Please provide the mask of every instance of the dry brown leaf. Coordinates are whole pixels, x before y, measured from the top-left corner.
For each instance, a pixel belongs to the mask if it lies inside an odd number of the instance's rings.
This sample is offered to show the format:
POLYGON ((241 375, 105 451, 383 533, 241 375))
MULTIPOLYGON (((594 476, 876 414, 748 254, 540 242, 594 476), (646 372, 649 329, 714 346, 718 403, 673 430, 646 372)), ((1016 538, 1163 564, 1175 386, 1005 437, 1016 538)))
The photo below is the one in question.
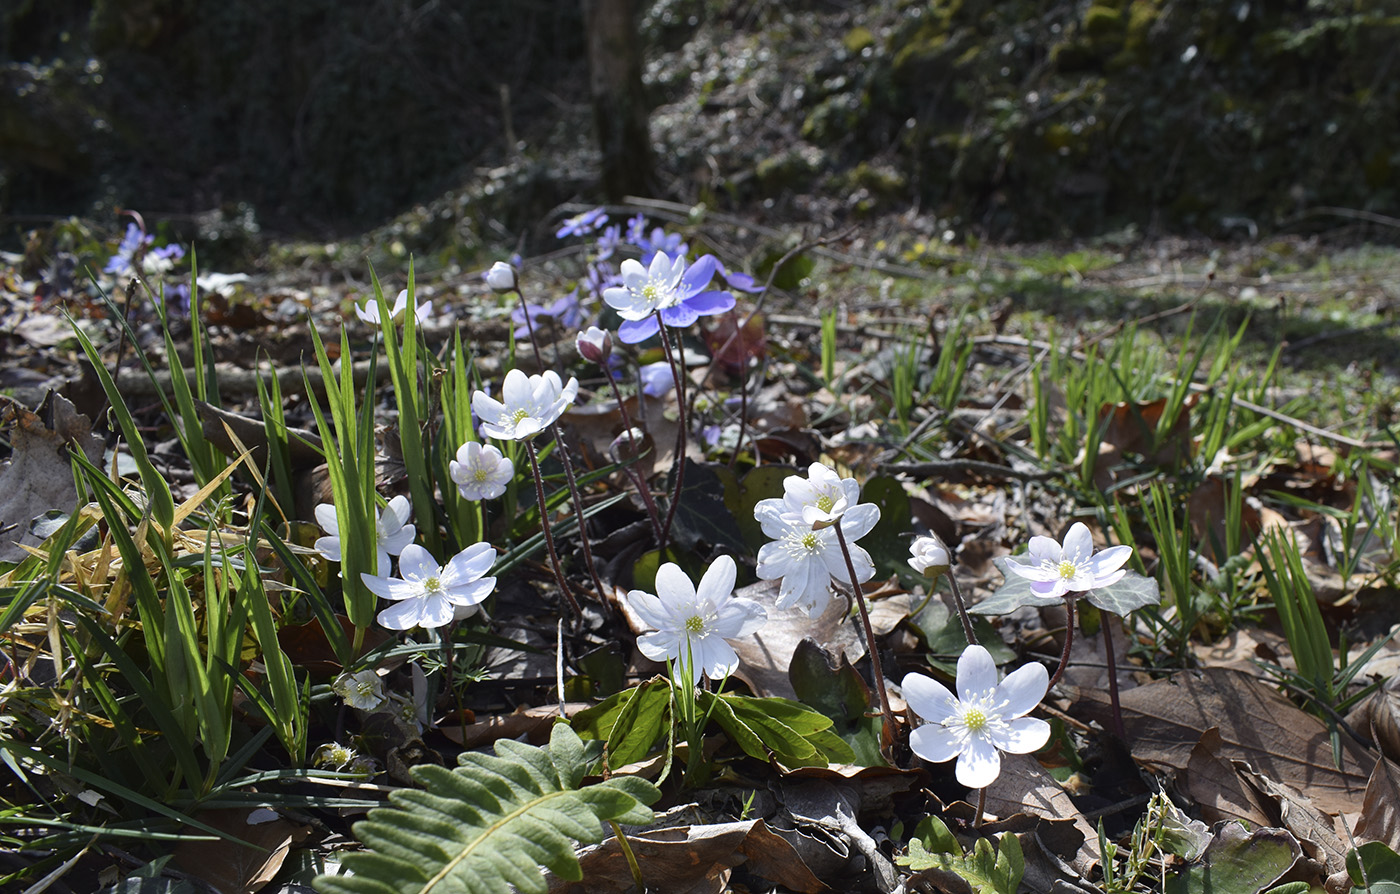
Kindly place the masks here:
POLYGON ((1256 772, 1244 762, 1236 760, 1235 765, 1243 780, 1264 796, 1273 799, 1277 805, 1281 824, 1298 839, 1306 856, 1320 865, 1327 874, 1344 871, 1346 854, 1349 849, 1338 833, 1336 823, 1341 821, 1323 813, 1304 795, 1295 788, 1275 781, 1256 772))
MULTIPOLYGON (((1299 789, 1330 815, 1360 810, 1365 784, 1376 759, 1346 738, 1342 740, 1342 769, 1334 767, 1329 733, 1321 721, 1298 708, 1255 676, 1225 669, 1184 672, 1121 694, 1124 728, 1134 757, 1144 764, 1180 770, 1187 767, 1202 730, 1218 727, 1222 741, 1219 753, 1222 758, 1246 761, 1262 774, 1299 789)), ((1076 709, 1108 726, 1111 714, 1108 693, 1078 689, 1076 709)))
POLYGON ((78 502, 71 463, 65 451, 66 444, 76 444, 92 464, 102 466, 103 441, 92 434, 92 425, 88 417, 78 413, 70 401, 51 392, 35 412, 10 402, 5 404, 3 423, 8 430, 12 450, 10 460, 0 467, 0 561, 19 562, 29 555, 19 544, 37 546, 43 541, 28 532, 33 519, 53 510, 72 512, 78 502))
POLYGON ((1003 754, 1001 773, 986 790, 985 811, 999 817, 1006 818, 1016 814, 1026 814, 1054 820, 1073 819, 1075 829, 1084 837, 1078 851, 1069 864, 1086 879, 1094 868, 1103 859, 1098 846, 1097 830, 1080 812, 1062 786, 1029 754, 1003 754))
POLYGON ((808 636, 834 654, 844 653, 853 664, 864 655, 863 638, 848 618, 845 599, 834 599, 821 616, 815 619, 810 618, 805 610, 795 607, 779 610, 772 607, 779 584, 775 581, 764 581, 737 590, 735 596, 751 599, 768 606, 768 623, 752 637, 732 642, 741 663, 734 674, 750 687, 756 695, 797 698, 787 674, 792 657, 801 641, 808 636))
POLYGON ((1377 763, 1368 782, 1359 819, 1355 827, 1354 836, 1359 844, 1364 841, 1382 841, 1394 851, 1400 852, 1400 765, 1382 757, 1377 763))
MULTIPOLYGON (((768 828, 762 819, 717 824, 674 827, 627 834, 627 841, 635 855, 648 890, 693 894, 719 894, 726 890, 732 868, 746 862, 753 874, 801 894, 818 894, 829 889, 801 862, 791 844, 768 828)), ((579 856, 585 882, 572 883, 549 874, 549 894, 620 894, 634 889, 631 871, 615 837, 586 849, 579 856)))
POLYGON ((206 882, 221 894, 255 894, 277 875, 292 845, 308 835, 310 827, 293 823, 265 808, 230 808, 203 811, 195 815, 196 819, 237 839, 242 843, 221 839, 213 841, 183 841, 175 849, 173 859, 181 870, 206 882))
MULTIPOLYGON (((457 744, 469 749, 490 745, 501 738, 516 739, 523 735, 531 742, 538 745, 549 741, 549 732, 559 715, 558 703, 542 706, 517 708, 513 713, 493 716, 483 720, 463 725, 458 723, 444 722, 439 725, 438 732, 457 744)), ((570 715, 589 707, 586 703, 565 703, 566 713, 570 715)))
POLYGON ((1273 825, 1278 819, 1276 810, 1270 810, 1253 787, 1246 785, 1233 763, 1220 755, 1221 741, 1219 730, 1213 727, 1205 731, 1189 756, 1187 767, 1177 781, 1179 788, 1198 805, 1203 820, 1212 824, 1225 820, 1236 819, 1243 820, 1255 826, 1273 825))
POLYGON ((1257 666, 1254 661, 1261 659, 1280 664, 1280 655, 1288 652, 1288 643, 1282 635, 1260 628, 1248 629, 1242 628, 1233 630, 1216 642, 1209 644, 1192 641, 1191 648, 1201 667, 1228 668, 1246 672, 1254 672, 1257 666))

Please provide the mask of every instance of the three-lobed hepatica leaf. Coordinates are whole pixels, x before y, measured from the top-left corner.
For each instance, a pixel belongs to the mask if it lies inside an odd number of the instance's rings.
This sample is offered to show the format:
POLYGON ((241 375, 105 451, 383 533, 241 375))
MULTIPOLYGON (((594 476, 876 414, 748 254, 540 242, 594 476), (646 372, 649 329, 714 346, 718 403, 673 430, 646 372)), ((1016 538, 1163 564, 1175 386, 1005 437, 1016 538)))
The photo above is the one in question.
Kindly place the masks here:
POLYGON ((562 878, 578 881, 583 877, 573 843, 601 841, 604 820, 643 825, 654 818, 648 805, 660 798, 660 789, 638 777, 616 776, 591 785, 581 786, 587 762, 584 743, 564 722, 554 725, 549 745, 539 748, 504 739, 495 744, 495 756, 472 752, 460 755, 457 769, 421 764, 410 772, 421 789, 399 789, 389 795, 391 807, 371 809, 367 819, 355 824, 354 833, 370 850, 343 855, 342 862, 354 875, 317 877, 313 886, 323 894, 422 894, 446 892, 543 894, 547 889, 540 865, 562 878))
MULTIPOLYGON (((1129 570, 1117 583, 1085 592, 1082 596, 1093 606, 1122 617, 1137 609, 1160 602, 1160 592, 1156 580, 1129 570)), ((1009 570, 1008 565, 1018 561, 1015 557, 1003 556, 992 560, 1005 578, 1003 585, 991 596, 969 609, 973 614, 992 615, 1006 614, 1026 605, 1041 606, 1060 603, 1059 599, 1050 600, 1036 595, 1031 590, 1031 581, 1009 570)))

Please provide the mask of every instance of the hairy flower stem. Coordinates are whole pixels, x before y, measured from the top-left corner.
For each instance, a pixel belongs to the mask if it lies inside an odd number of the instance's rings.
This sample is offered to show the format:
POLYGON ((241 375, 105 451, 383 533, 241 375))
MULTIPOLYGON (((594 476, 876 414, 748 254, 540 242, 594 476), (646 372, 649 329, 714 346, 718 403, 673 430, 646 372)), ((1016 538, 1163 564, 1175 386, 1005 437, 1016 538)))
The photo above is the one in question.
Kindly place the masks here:
POLYGON ((955 576, 950 568, 947 575, 953 594, 957 611, 962 624, 964 634, 969 645, 974 645, 978 644, 969 614, 959 586, 955 576))
POLYGON ((556 423, 551 428, 564 469, 575 511, 585 563, 599 600, 605 610, 610 610, 611 606, 607 598, 606 591, 596 571, 591 546, 587 532, 583 506, 572 462, 569 457, 559 428, 556 423))
POLYGON ((533 324, 523 292, 517 287, 514 291, 517 295, 525 321, 525 325, 537 364, 542 372, 547 368, 544 363, 541 350, 537 340, 533 324))
POLYGON ((1047 689, 1053 688, 1063 675, 1067 667, 1071 651, 1074 628, 1076 623, 1075 600, 1073 594, 1065 596, 1066 613, 1066 627, 1064 644, 1061 658, 1057 668, 1051 677, 1047 689))
POLYGON ((1101 628, 1103 636, 1109 680, 1109 688, 1113 721, 1113 731, 1120 740, 1126 739, 1121 710, 1115 658, 1110 626, 1106 617, 1101 617, 1101 628))
MULTIPOLYGON (((658 511, 649 487, 640 472, 632 465, 624 466, 624 471, 637 489, 644 505, 658 543, 662 541, 662 527, 658 511)), ((638 455, 639 451, 630 417, 620 391, 613 377, 605 368, 604 372, 619 407, 623 426, 634 458, 638 455)))
POLYGON ((680 345, 681 358, 679 366, 673 353, 666 327, 659 311, 656 311, 660 338, 664 349, 667 362, 671 369, 676 386, 678 402, 678 427, 675 452, 675 482, 659 538, 659 549, 664 557, 670 531, 682 490, 684 474, 687 437, 686 397, 683 346, 680 345))
POLYGON ((886 687, 886 683, 879 651, 863 594, 844 534, 842 530, 841 520, 837 518, 833 525, 841 551, 845 560, 852 588, 866 636, 868 649, 871 659, 879 701, 884 721, 884 734, 882 738, 884 743, 893 743, 896 726, 886 687))
POLYGON ((549 523, 545 495, 536 451, 533 444, 529 439, 524 442, 535 479, 537 499, 541 517, 541 527, 550 560, 558 586, 576 618, 582 618, 582 609, 572 592, 564 576, 549 523))
POLYGON ((985 811, 986 791, 986 787, 978 789, 978 801, 973 826, 974 831, 980 830, 983 820, 985 811))

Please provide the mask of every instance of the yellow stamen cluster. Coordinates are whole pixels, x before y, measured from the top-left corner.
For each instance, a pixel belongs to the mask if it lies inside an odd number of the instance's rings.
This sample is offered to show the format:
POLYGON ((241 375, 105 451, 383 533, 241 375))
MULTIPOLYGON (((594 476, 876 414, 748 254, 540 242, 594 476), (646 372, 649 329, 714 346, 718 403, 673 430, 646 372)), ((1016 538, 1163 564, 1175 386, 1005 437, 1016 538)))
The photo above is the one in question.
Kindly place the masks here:
POLYGON ((1076 565, 1072 562, 1068 560, 1062 560, 1059 564, 1057 568, 1058 575, 1064 579, 1069 580, 1074 578, 1078 570, 1076 565))
POLYGON ((693 615, 685 621, 685 627, 688 633, 695 634, 702 633, 705 628, 705 624, 704 619, 697 615, 693 615))

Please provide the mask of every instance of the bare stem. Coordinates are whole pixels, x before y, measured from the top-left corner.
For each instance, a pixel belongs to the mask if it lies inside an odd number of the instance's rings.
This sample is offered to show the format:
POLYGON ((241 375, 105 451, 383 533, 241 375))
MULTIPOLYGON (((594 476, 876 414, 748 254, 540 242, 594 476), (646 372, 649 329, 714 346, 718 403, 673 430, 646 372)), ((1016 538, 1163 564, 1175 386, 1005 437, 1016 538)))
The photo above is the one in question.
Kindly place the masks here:
MULTIPOLYGON (((633 465, 627 465, 624 471, 637 489, 645 507, 658 543, 662 540, 663 533, 658 511, 649 487, 640 472, 633 465)), ((604 364, 604 372, 619 407, 622 421, 633 457, 637 457, 639 451, 630 417, 620 391, 614 379, 604 364)))
POLYGON ((852 588, 866 636, 868 650, 870 654, 879 702, 884 720, 884 742, 893 742, 896 725, 889 699, 879 651, 863 594, 839 518, 833 524, 839 545, 845 560, 852 588))
POLYGON ((979 830, 982 824, 985 810, 986 792, 986 787, 978 789, 978 801, 973 826, 974 831, 979 830))
POLYGON ((966 605, 961 593, 960 587, 951 568, 946 573, 950 583, 956 607, 968 645, 978 644, 966 605))
POLYGON ((546 368, 534 329, 533 322, 529 313, 528 305, 522 291, 517 286, 515 290, 519 300, 529 338, 538 367, 543 372, 546 368))
POLYGON ((531 440, 525 440, 525 445, 535 479, 537 499, 541 517, 541 527, 548 553, 558 586, 576 618, 582 618, 581 607, 572 592, 564 576, 549 523, 545 495, 536 451, 531 440))
POLYGON ((1114 733, 1121 740, 1126 740, 1119 697, 1119 691, 1114 650, 1110 629, 1109 617, 1114 617, 1104 612, 1101 616, 1101 628, 1103 636, 1109 680, 1109 689, 1113 719, 1114 733))
POLYGON ((599 599, 605 610, 610 610, 610 604, 607 599, 606 591, 596 571, 590 541, 587 533, 583 507, 572 463, 568 455, 557 422, 551 429, 558 447, 559 456, 564 468, 577 521, 586 567, 599 599))
POLYGON ((661 341, 664 349, 667 362, 671 368, 677 391, 678 403, 678 428, 675 452, 675 481, 659 539, 659 550, 664 554, 673 521, 682 490, 683 484, 687 438, 686 393, 684 382, 685 378, 683 348, 679 366, 673 353, 666 326, 658 310, 656 313, 661 341))
POLYGON ((1052 688, 1061 679, 1068 665, 1072 644, 1073 634, 1076 622, 1075 611, 1075 599, 1073 593, 1066 595, 1065 600, 1067 616, 1066 621, 1065 641, 1059 665, 1050 680, 1047 689, 1052 688))

